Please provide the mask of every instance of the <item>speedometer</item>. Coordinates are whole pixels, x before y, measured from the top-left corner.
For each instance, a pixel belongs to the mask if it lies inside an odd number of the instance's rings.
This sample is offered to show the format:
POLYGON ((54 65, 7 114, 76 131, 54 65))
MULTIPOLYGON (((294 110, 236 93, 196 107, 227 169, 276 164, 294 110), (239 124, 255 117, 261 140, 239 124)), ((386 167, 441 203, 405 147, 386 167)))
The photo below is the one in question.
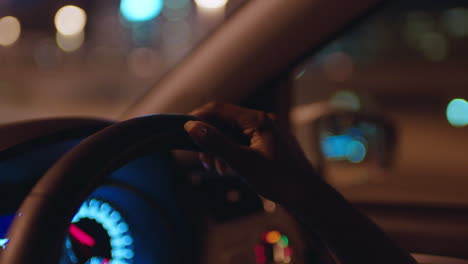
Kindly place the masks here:
POLYGON ((107 202, 93 198, 84 202, 77 213, 73 218, 69 230, 68 237, 65 244, 68 255, 71 261, 78 264, 133 264, 135 255, 133 245, 134 241, 126 221, 120 212, 107 202))

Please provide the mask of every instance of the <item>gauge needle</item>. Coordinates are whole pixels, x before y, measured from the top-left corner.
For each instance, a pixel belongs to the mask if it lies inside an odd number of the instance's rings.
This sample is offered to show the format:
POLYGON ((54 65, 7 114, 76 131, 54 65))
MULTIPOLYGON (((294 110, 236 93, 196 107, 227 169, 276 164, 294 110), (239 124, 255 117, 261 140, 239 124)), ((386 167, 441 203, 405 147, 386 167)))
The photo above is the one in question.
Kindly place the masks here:
POLYGON ((96 242, 95 241, 92 237, 77 226, 73 224, 71 224, 69 228, 69 233, 77 240, 82 244, 92 247, 94 246, 96 242))

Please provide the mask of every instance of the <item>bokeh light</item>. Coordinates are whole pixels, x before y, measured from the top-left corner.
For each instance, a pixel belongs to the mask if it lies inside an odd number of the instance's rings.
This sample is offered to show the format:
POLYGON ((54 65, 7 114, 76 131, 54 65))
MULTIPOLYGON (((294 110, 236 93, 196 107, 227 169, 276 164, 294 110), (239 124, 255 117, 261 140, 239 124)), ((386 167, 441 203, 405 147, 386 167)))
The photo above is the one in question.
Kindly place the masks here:
POLYGON ((446 111, 446 116, 448 121, 452 126, 457 127, 462 127, 468 125, 468 101, 465 100, 460 98, 456 98, 451 101, 448 105, 446 111))
POLYGON ((3 46, 9 46, 13 44, 19 39, 21 32, 21 26, 19 21, 16 17, 10 16, 5 16, 7 17, 0 18, 0 45, 3 46))
POLYGON ((340 82, 345 81, 351 78, 353 71, 353 62, 351 56, 343 52, 335 52, 328 55, 323 62, 323 70, 325 74, 329 79, 333 81, 340 82))
POLYGON ((188 4, 189 6, 189 0, 168 0, 170 1, 165 1, 164 4, 165 7, 173 9, 178 9, 185 8, 188 4))
POLYGON ((362 162, 365 158, 367 154, 367 148, 364 143, 360 140, 348 134, 341 135, 336 135, 324 137, 321 141, 321 149, 323 153, 327 159, 336 160, 346 160, 353 163, 358 163, 362 162))
POLYGON ((275 231, 271 231, 267 232, 265 236, 265 240, 267 243, 274 244, 278 242, 280 240, 281 236, 280 232, 273 230, 275 231))
POLYGON ((56 42, 58 47, 62 50, 66 52, 72 52, 78 50, 82 45, 84 43, 85 37, 84 31, 82 31, 77 34, 71 35, 64 35, 59 32, 56 33, 56 42))
POLYGON ((449 34, 454 37, 464 37, 468 35, 468 9, 459 7, 457 8, 453 8, 446 11, 443 15, 443 22, 446 29, 449 34))
POLYGON ((432 61, 440 61, 446 58, 448 54, 449 50, 449 44, 447 38, 443 35, 439 33, 433 32, 422 34, 419 45, 420 50, 425 57, 432 61))
POLYGON ((420 40, 421 36, 427 33, 432 32, 436 29, 435 24, 432 18, 428 13, 420 11, 415 12, 408 13, 406 20, 406 24, 403 33, 405 39, 409 45, 409 46, 418 48, 420 44, 420 40))
POLYGON ((211 9, 221 8, 225 6, 227 4, 228 0, 194 0, 198 7, 211 9))
POLYGON ((55 24, 57 31, 64 35, 72 35, 77 34, 84 30, 86 24, 87 18, 86 12, 82 9, 76 6, 68 5, 63 7, 58 10, 55 16, 55 24))
POLYGON ((290 242, 288 237, 279 231, 275 230, 265 232, 262 236, 262 241, 255 246, 254 251, 257 264, 281 264, 292 263, 291 258, 293 254, 293 250, 290 246, 290 242))
POLYGON ((362 142, 355 140, 354 140, 347 145, 347 157, 350 162, 355 163, 359 163, 363 161, 367 153, 366 147, 365 146, 362 142))
POLYGON ((139 22, 148 21, 153 19, 159 15, 162 10, 164 5, 163 0, 122 0, 120 4, 120 10, 125 19, 132 22, 139 22))
POLYGON ((339 108, 344 109, 355 111, 358 111, 361 107, 361 105, 359 97, 354 93, 350 91, 343 90, 335 93, 330 99, 330 103, 335 106, 339 108))
POLYGON ((281 235, 281 237, 279 241, 277 242, 280 247, 285 248, 289 246, 289 238, 287 236, 283 235, 281 235))
POLYGON ((172 21, 177 21, 186 19, 190 14, 192 10, 192 6, 189 2, 188 0, 174 0, 172 1, 165 1, 164 4, 164 8, 162 12, 162 14, 167 20, 172 21))
POLYGON ((323 153, 327 158, 337 160, 346 160, 347 158, 347 146, 354 140, 351 136, 347 135, 336 135, 332 136, 328 136, 321 140, 321 148, 323 153))

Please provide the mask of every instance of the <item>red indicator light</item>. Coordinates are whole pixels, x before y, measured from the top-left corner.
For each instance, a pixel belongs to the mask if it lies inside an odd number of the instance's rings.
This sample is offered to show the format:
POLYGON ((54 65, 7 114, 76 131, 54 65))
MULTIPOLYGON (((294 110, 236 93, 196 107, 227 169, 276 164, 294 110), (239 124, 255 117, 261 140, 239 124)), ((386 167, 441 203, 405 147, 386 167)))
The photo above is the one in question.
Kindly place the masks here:
POLYGON ((96 244, 95 240, 89 235, 74 224, 71 224, 69 228, 69 232, 76 240, 82 244, 92 247, 96 244))

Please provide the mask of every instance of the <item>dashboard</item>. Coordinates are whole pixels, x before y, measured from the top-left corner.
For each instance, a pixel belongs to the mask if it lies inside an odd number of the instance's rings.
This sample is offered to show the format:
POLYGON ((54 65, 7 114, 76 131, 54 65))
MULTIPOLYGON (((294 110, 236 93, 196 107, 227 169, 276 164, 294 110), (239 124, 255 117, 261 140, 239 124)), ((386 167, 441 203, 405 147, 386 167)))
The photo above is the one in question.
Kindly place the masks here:
MULTIPOLYGON (((261 198, 235 175, 221 177, 214 171, 207 171, 195 167, 185 171, 170 151, 155 151, 148 154, 136 157, 108 175, 82 202, 74 214, 64 235, 59 254, 59 264, 121 264, 144 263, 190 263, 223 264, 240 263, 253 264, 324 263, 313 249, 322 242, 306 240, 300 226, 292 216, 274 202, 261 198)), ((15 132, 16 128, 8 127, 9 134, 15 135, 3 142, 0 138, 0 192, 3 198, 0 207, 0 252, 8 251, 10 241, 8 229, 15 218, 23 215, 18 211, 23 201, 44 173, 66 153, 77 146, 90 134, 108 125, 106 122, 83 129, 67 125, 65 130, 56 129, 61 122, 56 122, 51 131, 18 126, 23 133, 34 134, 25 136, 15 132)), ((460 264, 467 261, 427 255, 414 255, 421 263, 460 264)), ((372 215, 384 209, 380 207, 363 209, 386 229, 385 221, 390 218, 383 214, 372 215)), ((417 221, 414 216, 406 217, 403 213, 395 212, 390 217, 402 216, 404 224, 412 219, 417 221)), ((426 252, 429 247, 419 248, 404 246, 418 252, 426 252)), ((414 233, 403 238, 415 238, 414 233)), ((458 251, 448 254, 456 257, 458 251)), ((425 216, 422 222, 429 223, 425 216)), ((0 136, 5 130, 0 128, 0 136)), ((429 252, 437 252, 436 247, 429 252)), ((43 127, 42 122, 35 122, 43 127)), ((393 226, 394 220, 388 223, 393 226)), ((405 230, 411 232, 414 228, 405 230)))
MULTIPOLYGON (((305 244, 297 224, 287 213, 273 202, 261 199, 246 185, 236 177, 221 177, 213 171, 193 170, 189 173, 183 172, 178 168, 172 154, 168 151, 156 152, 137 158, 117 169, 84 200, 71 221, 60 254, 60 264, 109 264, 154 263, 235 263, 239 261, 255 264, 284 263, 305 263, 305 244)), ((0 247, 8 251, 8 230, 22 202, 42 175, 68 151, 80 143, 90 131, 81 134, 69 131, 54 132, 54 138, 45 133, 0 150, 0 190, 4 200, 0 207, 0 247)))

